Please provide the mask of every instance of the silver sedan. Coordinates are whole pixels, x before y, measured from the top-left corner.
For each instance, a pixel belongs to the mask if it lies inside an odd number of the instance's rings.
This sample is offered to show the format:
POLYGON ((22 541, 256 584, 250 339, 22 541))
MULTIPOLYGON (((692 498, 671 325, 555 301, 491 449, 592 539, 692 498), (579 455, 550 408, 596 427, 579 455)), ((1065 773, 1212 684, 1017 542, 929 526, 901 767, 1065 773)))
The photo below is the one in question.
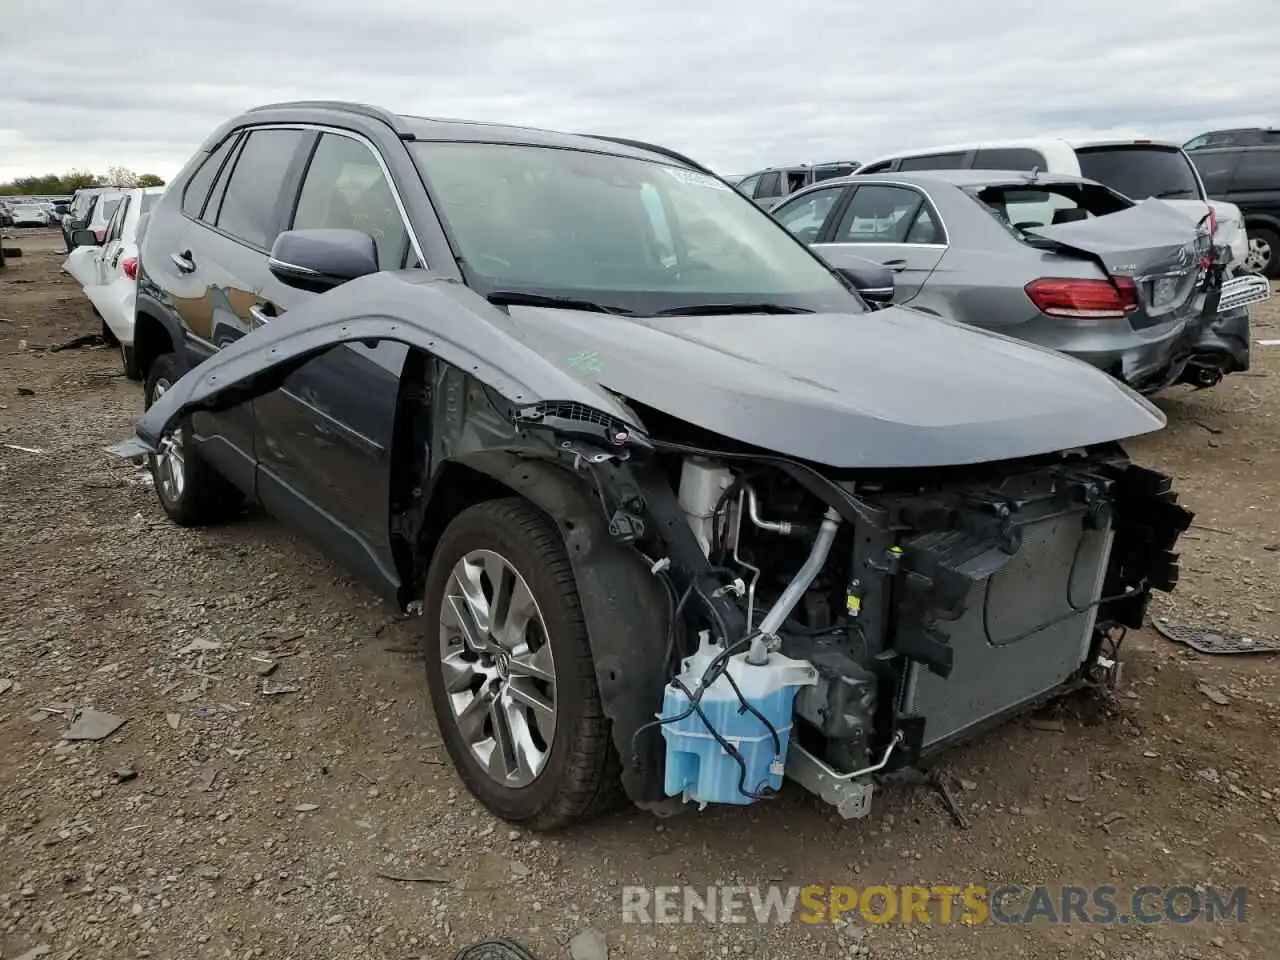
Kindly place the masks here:
POLYGON ((1227 373, 1249 367, 1248 313, 1243 308, 1219 314, 1216 302, 1206 296, 1206 277, 1215 256, 1208 231, 1159 199, 1136 203, 1096 182, 1066 176, 994 171, 935 171, 851 177, 817 184, 791 196, 770 212, 782 225, 835 266, 850 253, 883 264, 895 274, 894 302, 1057 349, 1109 372, 1134 388, 1150 394, 1176 381, 1209 387, 1227 373))

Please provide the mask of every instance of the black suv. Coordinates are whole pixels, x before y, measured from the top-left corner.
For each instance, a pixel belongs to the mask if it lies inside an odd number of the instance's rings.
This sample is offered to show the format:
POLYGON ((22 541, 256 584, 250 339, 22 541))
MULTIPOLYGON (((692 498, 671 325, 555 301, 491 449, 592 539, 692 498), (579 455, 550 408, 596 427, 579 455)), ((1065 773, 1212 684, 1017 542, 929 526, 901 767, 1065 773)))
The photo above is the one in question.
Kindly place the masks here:
POLYGON ((1161 476, 1130 464, 1114 441, 1159 429, 1164 421, 1150 405, 1074 359, 893 306, 870 313, 855 287, 892 285, 888 269, 829 265, 728 184, 688 158, 636 141, 395 115, 370 107, 322 102, 264 106, 216 130, 155 204, 141 245, 134 344, 148 406, 122 455, 147 454, 163 509, 182 525, 229 519, 250 498, 297 529, 420 622, 428 684, 441 735, 465 783, 498 815, 538 829, 567 823, 606 807, 620 792, 653 811, 695 802, 751 803, 780 788, 784 772, 852 817, 867 812, 874 772, 939 749, 1000 715, 1096 680, 1112 627, 1141 624, 1148 591, 1174 585, 1174 541, 1190 520, 1161 476), (915 689, 908 716, 897 709, 905 688, 915 689), (812 690, 792 710, 795 683, 812 690), (696 653, 715 653, 692 677, 696 653))
POLYGON ((1241 208, 1250 248, 1244 264, 1245 270, 1272 278, 1280 277, 1280 142, 1273 145, 1202 147, 1187 154, 1198 169, 1208 195, 1213 199, 1232 203, 1241 208))

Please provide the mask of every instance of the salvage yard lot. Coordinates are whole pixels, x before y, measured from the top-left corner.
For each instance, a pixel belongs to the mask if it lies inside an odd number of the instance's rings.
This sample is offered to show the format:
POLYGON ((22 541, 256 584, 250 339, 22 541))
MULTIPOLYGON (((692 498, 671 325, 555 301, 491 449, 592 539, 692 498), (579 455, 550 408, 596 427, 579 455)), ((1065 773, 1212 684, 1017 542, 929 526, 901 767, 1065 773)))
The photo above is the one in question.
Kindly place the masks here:
MULTIPOLYGON (((971 828, 960 830, 928 787, 885 788, 866 821, 845 822, 796 787, 750 810, 719 809, 665 821, 628 810, 575 831, 540 837, 493 820, 457 781, 434 727, 415 650, 418 630, 270 518, 254 513, 221 530, 184 530, 167 523, 143 472, 102 452, 129 432, 142 400, 111 349, 38 350, 99 328, 75 283, 59 274, 56 231, 12 231, 26 255, 0 273, 0 914, 0 958, 48 944, 48 957, 447 957, 461 944, 501 932, 547 960, 567 956, 567 940, 587 926, 608 934, 612 957, 1055 957, 1273 957, 1280 938, 1280 685, 1280 657, 1201 657, 1146 630, 1129 635, 1123 685, 1110 703, 1080 697, 952 751, 944 764, 963 784, 958 800, 971 828), (1141 927, 866 926, 622 925, 619 890, 626 886, 723 884, 1137 884, 1248 886, 1248 923, 1141 927), (128 721, 99 743, 63 743, 71 712, 89 706, 128 721)), ((1199 394, 1179 387, 1160 400, 1171 426, 1130 446, 1136 458, 1175 474, 1182 500, 1198 514, 1184 542, 1182 584, 1172 597, 1157 596, 1153 611, 1179 624, 1215 624, 1267 636, 1280 633, 1280 348, 1254 345, 1254 370, 1199 394)), ((1254 312, 1254 337, 1280 338, 1280 299, 1254 312)))

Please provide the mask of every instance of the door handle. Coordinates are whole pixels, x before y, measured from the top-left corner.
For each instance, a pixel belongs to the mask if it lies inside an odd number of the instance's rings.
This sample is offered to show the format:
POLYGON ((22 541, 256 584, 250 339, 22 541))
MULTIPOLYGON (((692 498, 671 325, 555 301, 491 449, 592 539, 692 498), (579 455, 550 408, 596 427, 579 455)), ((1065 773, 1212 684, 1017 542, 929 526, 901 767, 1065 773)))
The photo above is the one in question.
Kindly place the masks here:
POLYGON ((893 259, 882 262, 882 265, 888 268, 895 273, 903 272, 907 267, 907 261, 904 259, 893 259))
POLYGON ((181 253, 170 253, 170 259, 180 272, 185 273, 191 273, 195 271, 196 266, 189 250, 181 253))
POLYGON ((274 317, 273 314, 269 314, 265 311, 269 304, 255 304, 250 307, 249 311, 250 315, 258 326, 264 326, 270 323, 274 317))

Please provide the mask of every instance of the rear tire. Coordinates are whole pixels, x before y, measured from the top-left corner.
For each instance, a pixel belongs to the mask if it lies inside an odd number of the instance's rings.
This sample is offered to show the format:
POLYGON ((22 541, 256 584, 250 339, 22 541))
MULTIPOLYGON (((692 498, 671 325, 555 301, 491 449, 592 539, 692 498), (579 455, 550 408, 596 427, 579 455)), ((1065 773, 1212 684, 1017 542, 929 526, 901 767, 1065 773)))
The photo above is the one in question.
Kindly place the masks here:
POLYGON ((612 742, 611 724, 603 709, 575 578, 559 529, 550 519, 521 498, 483 502, 460 513, 448 526, 437 545, 426 580, 423 641, 428 685, 440 732, 452 760, 467 788, 496 816, 534 830, 551 830, 587 820, 617 805, 621 798, 620 767, 612 742), (497 641, 509 653, 475 654, 475 647, 462 639, 460 609, 477 636, 497 641), (479 591, 492 633, 485 630, 463 586, 479 591), (530 695, 551 708, 549 716, 527 706, 530 695), (526 764, 506 760, 503 744, 513 747, 526 764), (529 664, 553 678, 550 685, 533 678, 529 664), (495 569, 506 590, 502 601, 492 579, 495 569), (463 584, 468 570, 478 571, 463 584))
MULTIPOLYGON (((189 420, 184 419, 179 426, 161 441, 166 447, 160 454, 148 456, 148 464, 162 508, 172 521, 182 526, 202 526, 224 523, 237 516, 243 503, 243 495, 199 455, 199 451, 184 441, 190 434, 189 420)), ((182 374, 176 357, 172 352, 155 358, 149 370, 144 391, 144 408, 150 408, 156 399, 175 384, 182 374)))

